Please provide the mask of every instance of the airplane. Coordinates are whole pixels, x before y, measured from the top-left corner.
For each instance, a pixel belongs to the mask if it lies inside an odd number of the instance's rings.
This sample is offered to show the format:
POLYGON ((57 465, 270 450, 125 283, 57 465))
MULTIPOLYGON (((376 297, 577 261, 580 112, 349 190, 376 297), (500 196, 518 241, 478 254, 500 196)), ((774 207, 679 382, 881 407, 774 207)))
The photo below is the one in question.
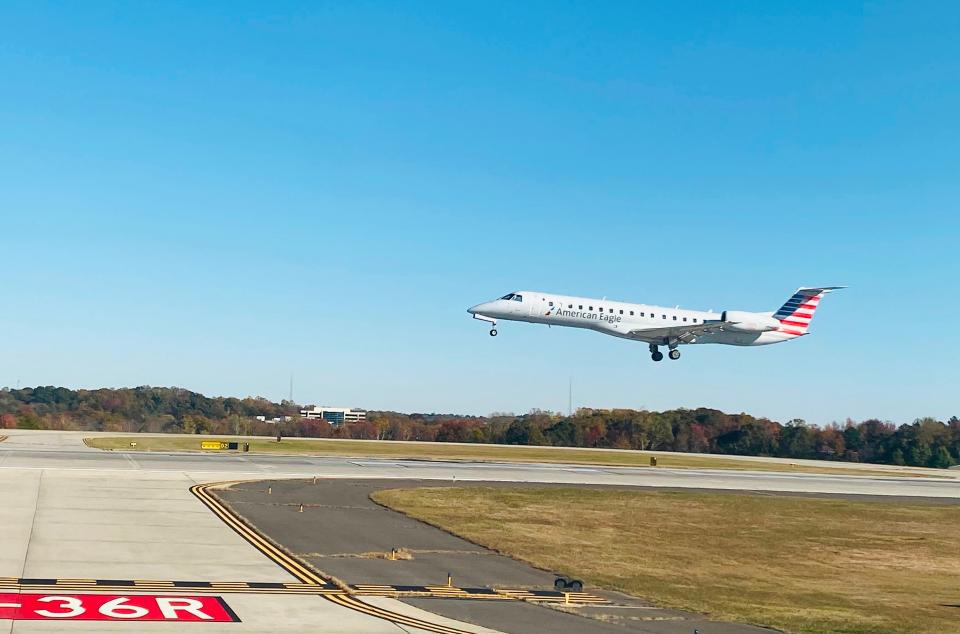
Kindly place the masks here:
POLYGON ((498 299, 473 306, 467 310, 474 318, 491 324, 490 335, 497 336, 497 320, 515 321, 589 329, 605 334, 648 343, 652 361, 659 362, 664 358, 658 346, 667 346, 669 359, 680 359, 679 345, 709 343, 742 346, 767 345, 791 340, 808 334, 808 327, 820 301, 827 293, 846 287, 800 287, 776 312, 754 312, 729 310, 718 313, 622 302, 527 291, 512 292, 498 299))

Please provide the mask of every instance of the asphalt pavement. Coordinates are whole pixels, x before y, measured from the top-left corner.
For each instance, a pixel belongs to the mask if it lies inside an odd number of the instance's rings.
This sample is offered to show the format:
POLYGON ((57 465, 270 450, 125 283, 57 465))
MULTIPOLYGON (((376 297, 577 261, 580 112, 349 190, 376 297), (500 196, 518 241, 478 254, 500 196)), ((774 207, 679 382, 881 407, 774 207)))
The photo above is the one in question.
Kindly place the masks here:
MULTIPOLYGON (((378 505, 370 499, 371 492, 387 488, 427 486, 456 486, 453 482, 390 479, 382 480, 279 480, 239 483, 214 493, 232 509, 275 542, 328 577, 352 586, 387 585, 399 588, 443 586, 450 582, 454 588, 519 588, 553 590, 556 573, 535 568, 378 505), (412 558, 392 560, 386 557, 394 549, 406 551, 412 558)), ((634 597, 587 588, 590 592, 609 602, 585 608, 551 604, 536 605, 520 601, 495 601, 487 599, 403 598, 406 603, 448 617, 503 631, 527 634, 680 634, 698 630, 705 634, 752 634, 772 631, 747 625, 717 622, 695 614, 659 608, 634 597)), ((518 486, 512 483, 483 482, 485 486, 518 486)), ((544 486, 530 483, 519 486, 544 486)))

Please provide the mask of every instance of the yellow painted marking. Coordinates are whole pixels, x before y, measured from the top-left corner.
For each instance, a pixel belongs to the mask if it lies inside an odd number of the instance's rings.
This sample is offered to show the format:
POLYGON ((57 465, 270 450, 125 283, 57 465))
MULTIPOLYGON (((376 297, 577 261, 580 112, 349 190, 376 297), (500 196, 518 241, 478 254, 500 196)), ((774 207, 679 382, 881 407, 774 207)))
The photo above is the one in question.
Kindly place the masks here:
MULTIPOLYGON (((173 581, 157 580, 133 580, 134 585, 95 585, 95 579, 58 579, 52 584, 28 584, 21 587, 16 577, 0 578, 0 587, 11 589, 23 589, 29 591, 60 591, 69 590, 107 592, 140 593, 160 591, 166 593, 228 593, 332 595, 349 596, 348 592, 340 588, 322 587, 308 583, 286 583, 276 587, 253 587, 247 582, 214 582, 193 586, 176 586, 173 581)), ((379 584, 357 584, 353 590, 357 596, 430 596, 438 598, 457 598, 505 600, 517 600, 542 603, 557 603, 568 602, 578 604, 590 604, 609 603, 606 599, 587 593, 569 593, 557 595, 538 596, 527 590, 517 589, 497 589, 490 593, 485 592, 475 593, 467 589, 443 585, 439 586, 424 586, 422 590, 401 590, 394 586, 379 584)))
MULTIPOLYGON (((240 521, 222 504, 208 493, 207 489, 214 485, 207 484, 191 486, 191 491, 224 522, 265 555, 301 581, 324 586, 328 581, 308 568, 298 560, 275 546, 262 537, 258 532, 240 521)), ((324 594, 325 599, 343 606, 391 622, 410 626, 439 634, 468 634, 466 631, 406 616, 366 604, 346 594, 324 594)), ((220 487, 228 483, 219 483, 220 487)))

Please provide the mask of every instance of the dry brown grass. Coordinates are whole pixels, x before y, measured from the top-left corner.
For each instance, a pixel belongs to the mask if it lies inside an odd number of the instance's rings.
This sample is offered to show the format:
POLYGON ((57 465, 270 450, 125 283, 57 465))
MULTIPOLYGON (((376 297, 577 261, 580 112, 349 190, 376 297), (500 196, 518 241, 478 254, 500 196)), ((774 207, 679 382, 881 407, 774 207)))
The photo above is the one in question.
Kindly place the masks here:
POLYGON ((960 506, 730 494, 558 489, 460 487, 381 491, 373 495, 378 502, 545 569, 574 575, 598 586, 627 592, 662 605, 705 613, 715 618, 750 622, 799 633, 960 633, 960 506))
MULTIPOLYGON (((588 450, 573 448, 488 445, 462 445, 443 443, 331 440, 321 439, 286 438, 280 443, 270 439, 260 438, 248 441, 254 453, 295 454, 326 456, 440 460, 461 460, 531 462, 640 467, 649 466, 651 457, 656 456, 660 468, 699 468, 870 476, 917 477, 944 477, 938 470, 903 471, 895 467, 864 468, 860 465, 829 465, 741 459, 725 456, 684 455, 629 451, 588 450)), ((201 440, 218 440, 222 438, 206 436, 145 436, 96 437, 83 439, 88 446, 106 450, 143 451, 199 451, 201 440), (130 441, 136 441, 137 447, 130 448, 130 441)))

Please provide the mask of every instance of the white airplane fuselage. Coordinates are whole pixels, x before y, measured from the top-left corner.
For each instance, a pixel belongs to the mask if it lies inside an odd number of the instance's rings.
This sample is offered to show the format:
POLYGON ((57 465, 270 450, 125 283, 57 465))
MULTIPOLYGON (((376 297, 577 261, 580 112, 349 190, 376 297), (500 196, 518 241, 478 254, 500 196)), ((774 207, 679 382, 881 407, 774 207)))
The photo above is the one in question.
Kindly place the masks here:
POLYGON ((777 312, 724 311, 720 313, 563 295, 533 291, 519 291, 467 309, 475 318, 492 323, 491 334, 495 336, 497 320, 525 322, 587 329, 614 336, 648 343, 656 361, 663 356, 655 349, 661 345, 669 347, 671 358, 679 358, 678 346, 684 344, 720 344, 742 346, 768 345, 794 339, 807 333, 807 328, 820 299, 824 294, 839 287, 800 288, 777 312))

